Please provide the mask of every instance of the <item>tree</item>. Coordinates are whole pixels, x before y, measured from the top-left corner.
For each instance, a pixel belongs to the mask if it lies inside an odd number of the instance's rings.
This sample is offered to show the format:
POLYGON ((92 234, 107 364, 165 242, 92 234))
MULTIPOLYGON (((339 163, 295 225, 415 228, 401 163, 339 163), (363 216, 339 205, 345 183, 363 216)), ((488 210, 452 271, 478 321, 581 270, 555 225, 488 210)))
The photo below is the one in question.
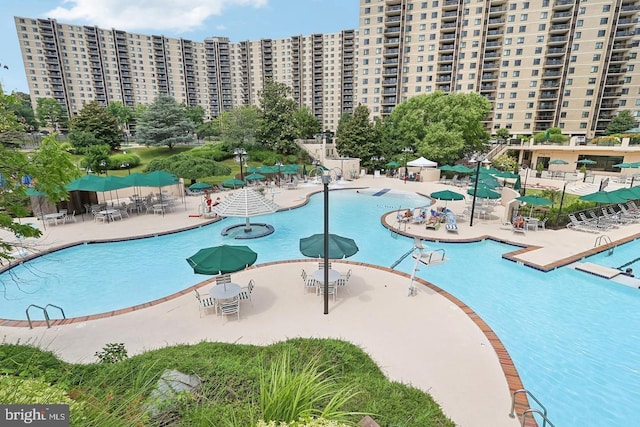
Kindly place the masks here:
POLYGON ((340 156, 361 158, 363 164, 368 164, 373 156, 380 157, 381 153, 379 147, 379 138, 373 124, 369 119, 370 113, 368 107, 360 104, 354 111, 352 115, 346 114, 342 116, 337 129, 336 138, 337 136, 336 148, 340 156))
POLYGON ((271 150, 281 154, 291 154, 297 151, 297 148, 293 142, 296 136, 296 131, 293 117, 294 113, 298 107, 295 101, 290 98, 292 91, 290 87, 283 83, 275 82, 269 78, 265 83, 263 90, 259 92, 259 96, 261 109, 260 120, 260 125, 256 135, 259 141, 271 150))
POLYGON ((510 137, 510 133, 509 129, 505 128, 501 128, 496 131, 495 135, 497 139, 507 141, 510 137))
POLYGON ((297 138, 306 139, 312 138, 321 131, 321 123, 311 112, 310 108, 305 106, 306 107, 299 108, 294 112, 293 119, 297 138))
MULTIPOLYGON (((119 149, 122 138, 122 134, 117 119, 103 106, 96 101, 94 101, 86 104, 76 117, 71 120, 69 137, 75 148, 81 148, 75 144, 80 141, 76 139, 76 135, 81 133, 93 135, 97 143, 107 145, 113 150, 119 149)), ((82 142, 86 143, 88 139, 82 137, 82 142)))
POLYGON ((16 115, 24 127, 25 131, 30 133, 35 131, 38 129, 39 125, 32 107, 30 97, 28 94, 20 92, 15 92, 14 94, 17 102, 12 104, 10 108, 16 115))
POLYGON ((566 141, 570 138, 562 134, 562 129, 557 127, 550 127, 545 132, 541 132, 534 135, 534 143, 540 144, 541 143, 561 143, 566 141))
POLYGON ((53 98, 39 98, 37 101, 37 117, 40 122, 48 126, 55 131, 57 131, 61 128, 66 128, 68 124, 68 118, 67 113, 63 106, 58 101, 53 98))
POLYGON ((395 107, 388 119, 390 128, 385 137, 393 139, 387 143, 395 143, 397 151, 404 147, 413 147, 418 155, 426 157, 439 163, 451 163, 473 152, 484 151, 484 145, 488 142, 489 136, 488 132, 484 129, 482 121, 490 111, 491 105, 486 98, 476 93, 452 93, 446 94, 440 90, 431 94, 415 96, 395 107))
POLYGON ((202 124, 197 126, 196 132, 200 138, 204 138, 221 135, 220 123, 218 119, 204 122, 202 124))
POLYGON ((165 95, 160 95, 139 118, 136 128, 136 139, 140 142, 148 146, 160 146, 167 145, 171 151, 176 144, 192 142, 194 137, 192 135, 195 131, 195 125, 187 116, 185 108, 177 103, 171 96, 165 95))
POLYGON ((85 152, 84 163, 85 166, 95 172, 102 173, 106 172, 110 167, 110 158, 109 160, 110 147, 105 144, 100 144, 96 145, 92 145, 87 148, 85 152))
POLYGON ((147 166, 146 171, 163 170, 185 179, 194 180, 201 178, 213 176, 223 176, 231 174, 231 168, 227 166, 210 159, 192 155, 185 153, 171 156, 167 158, 154 160, 147 166))
POLYGON ((255 135, 260 122, 259 118, 260 112, 255 106, 238 106, 220 115, 217 120, 220 126, 221 135, 224 141, 234 147, 255 143, 255 135))
POLYGON ((623 110, 618 113, 611 121, 607 127, 604 132, 605 135, 613 135, 623 133, 637 126, 637 122, 629 110, 623 110))
MULTIPOLYGON (((27 199, 26 188, 22 183, 22 179, 27 176, 31 177, 35 190, 42 192, 50 200, 55 202, 69 196, 64 186, 79 174, 68 153, 61 149, 54 136, 50 135, 44 138, 40 146, 30 154, 25 153, 16 149, 0 145, 0 174, 4 183, 0 188, 0 205, 4 208, 0 213, 0 228, 8 231, 16 236, 18 242, 24 237, 38 237, 42 234, 38 229, 29 225, 14 221, 14 217, 19 218, 27 216, 29 212, 25 203, 27 199)), ((8 242, 0 238, 0 259, 10 259, 14 248, 19 247, 20 243, 8 242)), ((6 118, 2 116, 7 113, 0 108, 0 123, 4 123, 6 118)), ((0 101, 4 97, 0 90, 0 101)))
POLYGON ((125 106, 122 102, 117 101, 113 101, 108 104, 105 111, 115 118, 119 128, 121 132, 129 129, 129 124, 133 121, 134 115, 133 111, 129 107, 125 106))
POLYGON ((204 117, 205 113, 204 109, 200 105, 192 106, 188 106, 184 106, 186 112, 186 116, 197 126, 201 125, 204 121, 204 117))

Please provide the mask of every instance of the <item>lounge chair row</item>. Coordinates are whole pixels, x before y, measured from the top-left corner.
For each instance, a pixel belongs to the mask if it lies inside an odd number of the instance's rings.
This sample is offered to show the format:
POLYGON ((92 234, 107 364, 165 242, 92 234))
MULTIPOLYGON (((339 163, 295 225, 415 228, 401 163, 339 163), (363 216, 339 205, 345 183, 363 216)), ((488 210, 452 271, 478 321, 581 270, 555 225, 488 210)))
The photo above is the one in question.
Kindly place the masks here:
POLYGON ((634 223, 640 220, 640 210, 632 200, 626 204, 618 204, 619 211, 616 211, 613 205, 600 208, 601 215, 593 211, 579 212, 577 215, 573 214, 569 214, 570 221, 567 225, 567 228, 588 232, 597 233, 615 228, 625 224, 634 223))

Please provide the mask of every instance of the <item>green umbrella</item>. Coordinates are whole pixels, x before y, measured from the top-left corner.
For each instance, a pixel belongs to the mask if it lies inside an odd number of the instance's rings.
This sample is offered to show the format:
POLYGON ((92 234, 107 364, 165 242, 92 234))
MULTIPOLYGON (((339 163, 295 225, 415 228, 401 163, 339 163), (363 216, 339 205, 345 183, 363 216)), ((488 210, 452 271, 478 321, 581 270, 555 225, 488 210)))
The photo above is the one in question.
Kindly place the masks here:
MULTIPOLYGON (((400 163, 399 163, 395 161, 391 161, 385 165, 388 168, 396 168, 400 166, 400 163)), ((442 171, 442 168, 441 169, 442 171)))
POLYGON ((431 193, 430 196, 431 197, 438 200, 444 200, 446 208, 446 201, 454 201, 466 199, 464 195, 450 190, 443 190, 431 193))
POLYGON ((36 190, 33 188, 27 188, 26 191, 26 195, 29 196, 45 196, 46 194, 46 193, 36 190))
POLYGON ((444 165, 439 168, 441 172, 442 171, 453 171, 454 169, 454 167, 450 165, 444 165))
POLYGON ((255 166, 251 166, 246 169, 246 172, 250 173, 254 173, 259 172, 259 170, 260 168, 255 166))
POLYGON ((616 190, 610 192, 618 196, 623 197, 628 200, 636 200, 640 199, 640 187, 633 187, 629 188, 620 188, 616 190))
POLYGON ((526 195, 524 196, 516 197, 516 200, 529 204, 531 207, 529 216, 532 217, 533 206, 549 206, 554 204, 551 200, 535 195, 526 195))
POLYGON ((225 181, 221 184, 225 187, 231 187, 235 188, 237 187, 241 187, 245 185, 245 181, 236 179, 234 178, 235 179, 230 179, 226 181, 225 181))
POLYGON ((470 173, 474 171, 474 169, 467 167, 461 164, 457 164, 452 167, 452 171, 459 173, 470 173))
POLYGON ((625 162, 613 165, 613 167, 624 168, 635 168, 637 167, 635 163, 623 163, 625 162))
MULTIPOLYGON (((333 234, 329 234, 329 258, 336 259, 346 258, 351 256, 358 252, 359 248, 353 239, 348 238, 333 234)), ((308 257, 320 258, 324 257, 324 234, 314 234, 312 236, 300 239, 300 250, 302 254, 308 257)))
MULTIPOLYGON (((501 194, 492 190, 488 188, 482 188, 479 186, 476 193, 475 197, 479 198, 496 199, 500 198, 501 194)), ((474 196, 474 189, 472 188, 467 191, 467 194, 474 196)))
POLYGON ((567 161, 560 159, 554 159, 549 162, 550 165, 567 165, 568 163, 567 161))
POLYGON ((176 176, 170 173, 161 170, 157 170, 143 175, 141 179, 142 183, 138 184, 140 186, 155 187, 162 187, 177 184, 178 180, 176 176))
POLYGON ((226 274, 241 270, 255 263, 257 258, 257 254, 247 246, 220 245, 220 246, 212 247, 201 249, 197 253, 186 259, 189 264, 197 274, 212 275, 226 274))
POLYGON ((575 162, 577 163, 585 165, 593 165, 597 163, 597 162, 590 159, 582 159, 575 162))
POLYGON ((610 204, 627 202, 627 198, 613 192, 608 192, 603 190, 597 192, 585 195, 579 197, 580 200, 590 201, 592 202, 610 204))
POLYGON ((244 177, 247 180, 261 180, 265 179, 265 176, 259 173, 253 173, 244 177))
POLYGON ((212 187, 212 185, 208 183, 202 182, 197 182, 189 186, 189 189, 192 190, 200 190, 211 189, 212 187))

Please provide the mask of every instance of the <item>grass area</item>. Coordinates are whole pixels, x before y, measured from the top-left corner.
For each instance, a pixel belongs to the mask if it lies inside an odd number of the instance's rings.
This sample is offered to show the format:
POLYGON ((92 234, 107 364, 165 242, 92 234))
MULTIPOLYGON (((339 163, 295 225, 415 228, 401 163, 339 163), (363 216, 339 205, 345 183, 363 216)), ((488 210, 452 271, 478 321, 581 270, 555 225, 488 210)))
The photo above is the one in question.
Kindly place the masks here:
MULTIPOLYGON (((355 425, 365 414, 369 414, 382 426, 454 426, 428 394, 409 386, 389 381, 366 353, 350 343, 331 339, 294 339, 266 347, 205 342, 194 345, 180 345, 147 352, 116 363, 68 364, 53 355, 30 346, 0 344, 0 379, 5 379, 0 396, 6 401, 23 402, 30 397, 23 395, 20 380, 34 380, 42 383, 40 396, 53 395, 48 389, 62 390, 72 399, 71 426, 128 426, 165 425, 238 427, 254 426, 264 413, 273 410, 264 405, 265 381, 269 372, 276 372, 280 379, 271 383, 269 392, 279 398, 278 404, 288 412, 301 401, 300 395, 290 396, 292 382, 282 381, 282 374, 295 379, 308 374, 309 361, 316 363, 322 388, 329 387, 349 396, 337 411, 324 413, 349 425, 355 425), (164 406, 156 416, 150 416, 146 410, 150 394, 163 372, 168 368, 201 378, 201 384, 191 396, 183 394, 164 406), (284 353, 288 355, 288 365, 278 365, 284 353), (15 380, 7 385, 7 378, 15 380)), ((318 411, 331 406, 331 395, 324 393, 311 400, 318 411)), ((303 386, 309 385, 309 380, 305 378, 303 386)))

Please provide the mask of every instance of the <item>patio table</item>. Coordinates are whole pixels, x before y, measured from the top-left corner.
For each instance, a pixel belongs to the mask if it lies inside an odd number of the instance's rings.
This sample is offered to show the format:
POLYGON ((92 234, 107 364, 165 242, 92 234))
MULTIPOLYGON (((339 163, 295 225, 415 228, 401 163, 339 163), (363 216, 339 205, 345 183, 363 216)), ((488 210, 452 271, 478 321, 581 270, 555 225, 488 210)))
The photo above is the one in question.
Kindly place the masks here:
POLYGON ((229 299, 235 297, 240 294, 241 290, 241 285, 234 283, 226 283, 217 285, 210 289, 209 294, 212 298, 216 300, 220 300, 229 299))
POLYGON ((65 214, 60 212, 55 212, 57 213, 52 213, 43 215, 43 220, 45 221, 49 221, 53 220, 56 226, 58 224, 58 220, 64 218, 65 214))

